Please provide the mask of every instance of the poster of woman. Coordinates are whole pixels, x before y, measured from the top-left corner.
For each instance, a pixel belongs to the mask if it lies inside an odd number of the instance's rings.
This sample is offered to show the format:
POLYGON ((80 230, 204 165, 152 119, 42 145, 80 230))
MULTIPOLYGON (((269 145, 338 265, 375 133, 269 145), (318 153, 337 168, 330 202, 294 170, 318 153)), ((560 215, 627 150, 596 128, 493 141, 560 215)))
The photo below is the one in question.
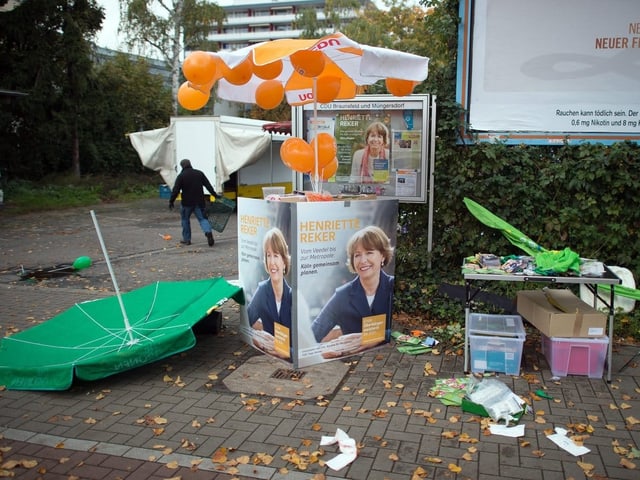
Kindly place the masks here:
POLYGON ((238 220, 239 262, 239 279, 243 287, 247 301, 246 308, 241 309, 243 313, 240 329, 245 341, 267 354, 292 362, 292 314, 293 296, 291 287, 288 279, 291 274, 291 257, 289 249, 291 228, 290 219, 290 204, 252 199, 242 199, 238 220))
POLYGON ((297 205, 296 216, 297 243, 296 248, 296 271, 297 297, 294 301, 297 365, 304 366, 356 354, 390 341, 395 261, 394 253, 396 233, 398 201, 378 199, 347 202, 319 202, 297 205))
POLYGON ((359 353, 390 341, 395 262, 396 231, 399 200, 391 199, 309 202, 272 201, 238 198, 238 236, 239 276, 247 301, 242 310, 240 330, 244 341, 266 354, 292 363, 295 368, 317 364, 359 353))

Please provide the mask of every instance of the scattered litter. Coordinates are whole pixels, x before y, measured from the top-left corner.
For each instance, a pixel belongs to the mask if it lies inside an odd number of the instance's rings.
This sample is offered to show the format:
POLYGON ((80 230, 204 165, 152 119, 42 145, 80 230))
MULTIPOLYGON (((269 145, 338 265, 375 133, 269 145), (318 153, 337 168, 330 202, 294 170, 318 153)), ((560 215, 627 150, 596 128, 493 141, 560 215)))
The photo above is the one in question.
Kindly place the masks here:
POLYGON ((548 394, 542 389, 538 389, 535 393, 538 397, 548 399, 553 399, 553 397, 548 394))
POLYGON ((172 239, 172 236, 168 234, 159 234, 159 236, 163 238, 164 240, 168 240, 167 241, 172 239))
POLYGON ((444 404, 450 406, 461 406, 463 398, 466 396, 469 386, 474 380, 468 377, 464 377, 460 378, 456 378, 436 379, 434 386, 430 389, 429 396, 434 398, 438 398, 444 404))
POLYGON ((525 432, 525 428, 524 424, 514 426, 510 427, 508 425, 496 424, 490 424, 489 429, 492 434, 504 436, 511 437, 515 438, 524 436, 525 432))
POLYGON ((91 258, 86 256, 80 256, 75 259, 73 263, 66 263, 54 265, 49 267, 30 269, 25 269, 23 265, 20 268, 19 274, 21 280, 34 279, 39 280, 60 277, 72 274, 91 266, 92 262, 91 258))
POLYGON ((433 347, 439 343, 436 339, 429 337, 424 338, 427 333, 420 330, 413 330, 410 335, 395 331, 391 335, 396 342, 398 352, 413 355, 417 355, 431 352, 433 347))
POLYGON ((334 437, 326 436, 322 436, 320 444, 322 446, 330 445, 338 443, 339 447, 341 453, 326 463, 327 466, 336 471, 341 469, 355 460, 357 456, 357 449, 355 440, 351 438, 342 430, 338 428, 334 437))
POLYGON ((491 378, 485 378, 475 386, 472 391, 468 395, 469 400, 474 403, 483 407, 491 418, 497 422, 503 420, 507 422, 517 422, 523 413, 525 402, 517 395, 510 390, 509 387, 499 380, 491 378))
POLYGON ((587 447, 577 445, 574 441, 567 436, 568 431, 566 429, 559 427, 555 427, 555 433, 547 436, 547 438, 566 451, 570 453, 575 456, 579 456, 584 455, 590 452, 590 449, 586 448, 587 447))

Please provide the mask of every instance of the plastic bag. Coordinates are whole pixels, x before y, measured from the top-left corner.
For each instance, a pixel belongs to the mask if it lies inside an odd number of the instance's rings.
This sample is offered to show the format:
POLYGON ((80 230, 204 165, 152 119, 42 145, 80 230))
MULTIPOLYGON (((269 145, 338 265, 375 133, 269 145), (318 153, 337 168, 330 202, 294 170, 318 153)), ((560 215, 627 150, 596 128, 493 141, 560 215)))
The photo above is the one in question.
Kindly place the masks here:
POLYGON ((504 383, 496 379, 484 379, 475 386, 467 397, 473 402, 483 406, 491 418, 497 421, 504 420, 508 423, 515 420, 517 415, 521 413, 523 409, 523 400, 512 392, 504 383))

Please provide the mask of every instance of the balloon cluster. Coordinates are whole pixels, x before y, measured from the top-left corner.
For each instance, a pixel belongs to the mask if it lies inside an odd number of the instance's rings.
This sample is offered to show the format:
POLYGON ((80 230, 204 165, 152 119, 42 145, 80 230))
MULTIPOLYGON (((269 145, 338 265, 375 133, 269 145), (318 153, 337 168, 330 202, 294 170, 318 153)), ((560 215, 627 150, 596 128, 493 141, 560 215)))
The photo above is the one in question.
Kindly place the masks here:
MULTIPOLYGON (((223 78, 233 85, 240 86, 249 82, 254 75, 263 81, 255 88, 255 101, 258 106, 267 110, 274 109, 282 102, 285 92, 283 81, 278 78, 283 70, 283 64, 280 59, 264 65, 255 65, 250 55, 235 67, 229 68, 219 55, 202 51, 193 51, 185 58, 182 68, 186 80, 179 88, 177 96, 180 105, 187 110, 197 110, 205 106, 209 100, 211 90, 216 81, 223 78)), ((304 77, 315 78, 314 99, 320 103, 329 103, 337 98, 341 90, 343 80, 328 68, 325 69, 325 54, 317 50, 299 50, 289 56, 292 66, 296 73, 304 77)), ((387 78, 385 82, 388 91, 395 96, 403 96, 411 94, 417 82, 392 78, 387 78)))
POLYGON ((337 145, 334 137, 326 132, 320 132, 309 144, 303 139, 296 137, 290 138, 284 141, 280 150, 280 156, 284 164, 291 169, 300 173, 309 173, 315 176, 316 168, 315 154, 317 149, 317 169, 318 177, 324 181, 328 180, 335 175, 338 167, 337 152, 337 145))

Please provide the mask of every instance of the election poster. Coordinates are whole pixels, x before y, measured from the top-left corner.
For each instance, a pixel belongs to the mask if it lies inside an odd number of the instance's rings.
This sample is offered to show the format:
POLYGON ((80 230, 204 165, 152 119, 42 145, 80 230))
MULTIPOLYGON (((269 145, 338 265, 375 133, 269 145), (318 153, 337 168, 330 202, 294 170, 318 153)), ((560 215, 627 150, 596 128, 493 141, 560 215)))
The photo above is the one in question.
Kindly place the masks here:
POLYGON ((358 354, 390 342, 393 301, 398 200, 391 199, 308 202, 271 201, 240 198, 238 202, 238 231, 239 275, 248 303, 242 308, 241 331, 244 341, 267 354, 292 363, 295 368, 308 366, 358 354), (277 229, 283 235, 274 234, 277 229))

